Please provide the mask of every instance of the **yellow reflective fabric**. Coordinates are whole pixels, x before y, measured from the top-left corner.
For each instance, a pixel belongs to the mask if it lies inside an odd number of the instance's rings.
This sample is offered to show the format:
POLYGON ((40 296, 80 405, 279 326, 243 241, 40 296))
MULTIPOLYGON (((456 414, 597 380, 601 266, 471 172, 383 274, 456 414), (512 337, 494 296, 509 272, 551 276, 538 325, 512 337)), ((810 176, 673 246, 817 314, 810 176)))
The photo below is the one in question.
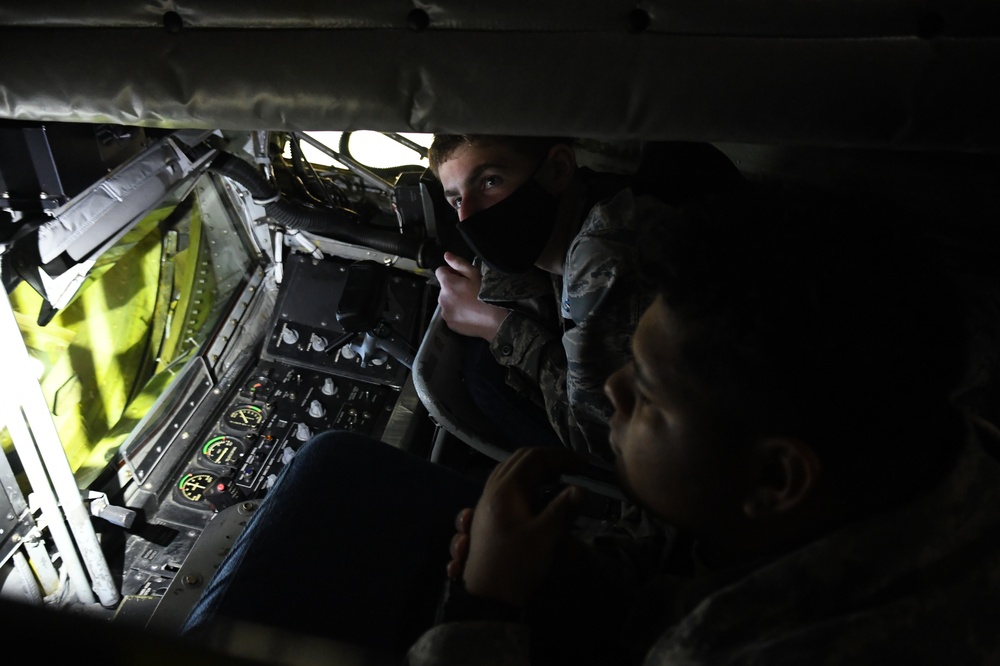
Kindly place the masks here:
MULTIPOLYGON (((27 283, 21 283, 10 296, 29 353, 39 361, 41 385, 72 469, 83 487, 104 468, 130 430, 121 426, 138 421, 170 379, 149 382, 160 367, 161 340, 151 337, 165 335, 164 326, 154 326, 158 289, 170 289, 165 302, 173 302, 179 286, 190 282, 177 281, 176 266, 170 265, 172 279, 162 282, 164 236, 160 223, 173 211, 173 206, 153 211, 103 255, 72 302, 54 316, 46 326, 37 325, 37 315, 44 301, 27 283), (143 390, 157 386, 155 396, 143 390)), ((183 252, 197 254, 196 240, 183 252)), ((9 443, 5 432, 4 449, 9 443)))

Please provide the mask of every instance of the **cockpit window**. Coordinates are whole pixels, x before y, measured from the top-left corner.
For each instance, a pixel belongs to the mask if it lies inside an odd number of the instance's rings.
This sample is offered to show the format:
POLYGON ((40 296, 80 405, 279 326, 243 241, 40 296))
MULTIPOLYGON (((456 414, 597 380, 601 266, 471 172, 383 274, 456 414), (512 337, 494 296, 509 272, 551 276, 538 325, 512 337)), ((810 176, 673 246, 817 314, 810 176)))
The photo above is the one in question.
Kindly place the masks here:
MULTIPOLYGON (((233 295, 244 282, 254 256, 252 246, 210 175, 201 175, 187 196, 168 198, 149 213, 98 259, 76 296, 44 326, 36 323, 44 299, 24 281, 9 295, 30 354, 37 362, 40 381, 72 469, 83 486, 103 469, 138 422, 213 332, 233 295)), ((7 450, 10 438, 4 432, 4 446, 7 450)))
MULTIPOLYGON (((423 133, 404 133, 387 135, 381 132, 363 130, 350 132, 330 131, 305 133, 327 146, 335 147, 339 153, 355 160, 368 168, 386 169, 403 165, 418 165, 426 168, 428 164, 426 156, 421 156, 432 141, 434 135, 423 133)), ((347 165, 338 162, 336 158, 303 141, 301 147, 304 156, 311 164, 347 168, 347 165)), ((292 158, 292 145, 290 141, 285 148, 285 158, 292 158)))

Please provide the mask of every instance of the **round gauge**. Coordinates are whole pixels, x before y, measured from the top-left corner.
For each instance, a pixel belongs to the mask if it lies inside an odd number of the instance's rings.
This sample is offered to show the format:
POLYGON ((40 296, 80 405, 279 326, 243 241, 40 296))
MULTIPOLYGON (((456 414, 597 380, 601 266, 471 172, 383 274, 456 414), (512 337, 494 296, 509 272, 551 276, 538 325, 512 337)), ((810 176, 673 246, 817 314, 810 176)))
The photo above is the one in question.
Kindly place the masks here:
POLYGON ((260 426, 263 422, 265 417, 265 413, 263 409, 255 405, 240 405, 231 409, 226 415, 224 419, 225 424, 237 430, 249 430, 260 426))
POLYGON ((235 465, 238 459, 243 456, 245 449, 244 443, 237 438, 225 435, 221 435, 211 439, 203 445, 201 452, 204 457, 211 462, 220 465, 235 465))
POLYGON ((244 390, 244 395, 252 399, 261 400, 265 400, 269 398, 274 388, 273 381, 265 376, 260 376, 249 381, 244 390))
POLYGON ((178 488, 181 494, 184 498, 193 502, 198 502, 202 500, 204 492, 215 480, 214 476, 208 473, 200 472, 201 473, 191 472, 182 477, 178 483, 178 488))

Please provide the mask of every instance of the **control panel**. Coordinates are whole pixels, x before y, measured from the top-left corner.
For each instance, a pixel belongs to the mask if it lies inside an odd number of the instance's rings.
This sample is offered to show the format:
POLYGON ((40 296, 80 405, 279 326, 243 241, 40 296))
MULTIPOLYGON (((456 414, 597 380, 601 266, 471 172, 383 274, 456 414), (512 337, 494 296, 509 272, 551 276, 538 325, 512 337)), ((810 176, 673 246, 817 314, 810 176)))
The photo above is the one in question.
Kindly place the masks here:
POLYGON ((177 481, 174 499, 187 505, 221 510, 240 500, 263 495, 274 483, 282 467, 294 457, 296 450, 316 433, 328 430, 348 430, 371 435, 378 435, 384 427, 395 403, 396 390, 391 387, 306 369, 275 361, 262 361, 254 367, 243 385, 200 440, 188 467, 177 481))
POLYGON ((409 374, 407 359, 390 342, 394 340, 412 352, 418 342, 414 332, 426 281, 405 272, 391 269, 369 262, 349 262, 315 259, 308 255, 294 255, 288 260, 281 294, 272 317, 265 355, 296 365, 399 388, 409 374))
POLYGON ((157 487, 156 521, 131 538, 126 545, 123 593, 145 597, 162 595, 204 528, 217 513, 234 504, 264 497, 284 468, 313 435, 330 430, 348 430, 400 445, 418 416, 416 391, 408 380, 413 351, 418 344, 429 308, 425 301, 426 279, 378 264, 294 254, 286 259, 283 278, 274 296, 274 308, 251 336, 246 328, 246 362, 230 368, 198 402, 193 402, 190 427, 178 428, 164 448, 182 447, 157 487))
POLYGON ((197 511, 216 512, 242 500, 263 497, 301 445, 317 433, 329 430, 346 430, 381 437, 409 371, 406 351, 415 344, 425 281, 413 275, 382 266, 332 259, 318 260, 309 255, 291 255, 269 324, 260 357, 227 392, 227 396, 200 435, 166 502, 197 511), (357 307, 371 311, 359 319, 357 307), (391 345, 381 344, 390 334, 394 339, 391 345))

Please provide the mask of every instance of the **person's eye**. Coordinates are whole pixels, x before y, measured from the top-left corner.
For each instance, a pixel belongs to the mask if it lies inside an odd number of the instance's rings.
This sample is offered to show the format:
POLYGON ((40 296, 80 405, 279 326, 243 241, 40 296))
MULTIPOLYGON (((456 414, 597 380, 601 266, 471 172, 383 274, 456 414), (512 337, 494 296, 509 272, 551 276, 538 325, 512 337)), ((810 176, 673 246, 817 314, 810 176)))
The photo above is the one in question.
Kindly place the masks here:
POLYGON ((462 199, 461 197, 457 197, 451 200, 451 205, 455 210, 459 210, 461 206, 462 199))
POLYGON ((633 358, 630 363, 631 392, 633 396, 633 403, 637 406, 643 406, 651 403, 643 391, 638 379, 637 381, 636 363, 633 358))
POLYGON ((636 406, 645 406, 651 403, 650 402, 646 395, 640 390, 636 389, 634 392, 634 402, 636 406))
POLYGON ((483 189, 487 189, 498 186, 502 183, 502 179, 496 175, 490 175, 483 178, 483 189))

